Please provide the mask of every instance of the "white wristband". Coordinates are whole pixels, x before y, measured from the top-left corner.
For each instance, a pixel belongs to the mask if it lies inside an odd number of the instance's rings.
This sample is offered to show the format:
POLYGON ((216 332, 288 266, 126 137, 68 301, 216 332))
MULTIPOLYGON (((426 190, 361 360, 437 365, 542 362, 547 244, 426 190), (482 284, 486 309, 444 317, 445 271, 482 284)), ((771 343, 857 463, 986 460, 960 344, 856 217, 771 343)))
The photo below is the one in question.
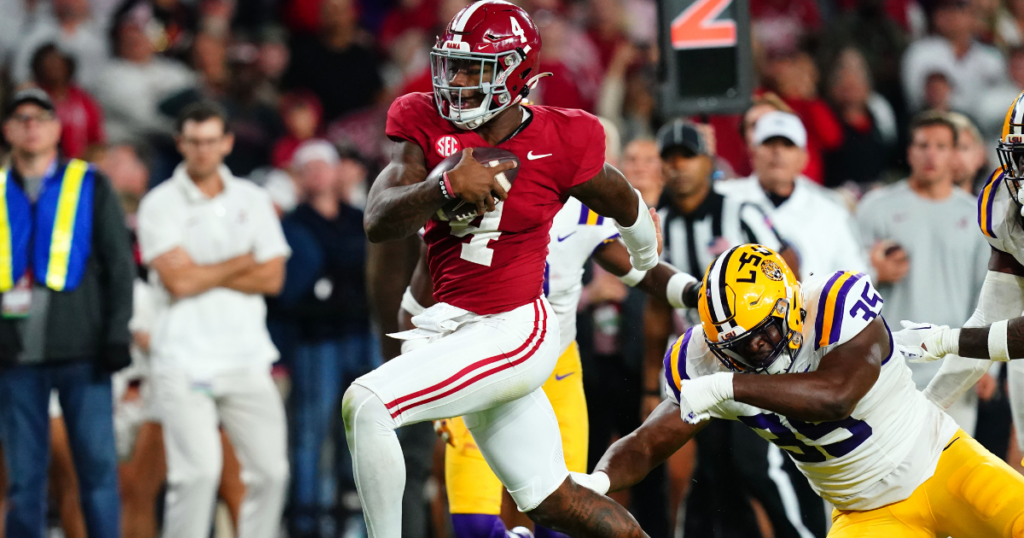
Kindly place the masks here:
POLYGON ((1007 337, 1008 327, 1008 320, 1003 320, 994 323, 990 326, 988 338, 988 348, 990 357, 992 360, 1005 362, 1010 360, 1007 337))
POLYGON ((606 495, 610 487, 610 480, 607 474, 601 471, 595 471, 594 473, 588 474, 573 472, 570 473, 574 482, 601 495, 606 495))
POLYGON ((616 226, 620 233, 622 240, 630 254, 631 265, 638 270, 651 270, 659 263, 659 255, 657 249, 657 233, 648 209, 638 191, 636 191, 638 200, 638 214, 636 220, 631 226, 625 227, 616 222, 616 226))
POLYGON ((697 279, 687 273, 679 272, 670 277, 666 287, 666 297, 669 304, 674 308, 685 308, 682 297, 683 293, 688 285, 692 283, 696 283, 697 279))
POLYGON ((413 316, 421 315, 426 309, 421 305, 418 302, 412 294, 410 287, 407 287, 403 294, 400 307, 413 316))
POLYGON ((641 271, 634 268, 631 268, 629 272, 625 275, 618 277, 623 283, 630 287, 634 287, 640 283, 645 277, 648 271, 641 271))

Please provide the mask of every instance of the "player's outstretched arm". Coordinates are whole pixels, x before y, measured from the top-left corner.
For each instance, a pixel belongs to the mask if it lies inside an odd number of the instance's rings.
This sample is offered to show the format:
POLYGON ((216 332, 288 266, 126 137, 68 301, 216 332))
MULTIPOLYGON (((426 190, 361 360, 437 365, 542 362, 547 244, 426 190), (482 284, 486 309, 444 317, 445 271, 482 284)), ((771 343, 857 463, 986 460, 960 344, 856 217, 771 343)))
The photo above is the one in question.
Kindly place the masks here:
POLYGON ((879 376, 882 359, 890 354, 889 340, 883 321, 876 317, 858 334, 825 355, 816 371, 804 373, 769 375, 732 375, 734 400, 774 412, 795 419, 812 422, 834 421, 849 417, 856 405, 871 388, 879 376))
POLYGON ((686 423, 681 419, 679 406, 671 400, 664 400, 637 430, 620 439, 610 446, 595 467, 595 472, 590 475, 573 474, 574 480, 602 494, 627 488, 639 482, 650 472, 678 450, 704 427, 708 421, 695 425, 686 423))
POLYGON ((599 246, 592 257, 605 270, 618 277, 629 286, 639 288, 651 297, 675 308, 696 308, 697 294, 700 284, 697 279, 681 271, 670 264, 662 262, 649 271, 640 271, 633 268, 630 262, 630 256, 626 247, 619 241, 610 241, 599 246))
POLYGON ((606 163, 601 170, 592 178, 569 189, 569 194, 600 215, 614 219, 623 241, 631 256, 631 265, 639 270, 650 270, 658 264, 660 252, 655 224, 643 200, 629 184, 621 173, 606 163))

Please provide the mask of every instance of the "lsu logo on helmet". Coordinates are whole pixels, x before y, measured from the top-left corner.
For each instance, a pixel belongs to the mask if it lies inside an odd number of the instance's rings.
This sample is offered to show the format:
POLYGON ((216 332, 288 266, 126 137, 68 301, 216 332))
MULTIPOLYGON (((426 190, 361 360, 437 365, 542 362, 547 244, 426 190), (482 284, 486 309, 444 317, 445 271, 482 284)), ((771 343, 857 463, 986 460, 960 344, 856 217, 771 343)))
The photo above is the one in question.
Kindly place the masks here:
POLYGON ((716 259, 705 273, 698 296, 698 309, 706 341, 717 358, 731 370, 747 373, 785 373, 790 369, 802 345, 803 313, 799 282, 783 259, 763 245, 747 244, 732 248, 716 259))

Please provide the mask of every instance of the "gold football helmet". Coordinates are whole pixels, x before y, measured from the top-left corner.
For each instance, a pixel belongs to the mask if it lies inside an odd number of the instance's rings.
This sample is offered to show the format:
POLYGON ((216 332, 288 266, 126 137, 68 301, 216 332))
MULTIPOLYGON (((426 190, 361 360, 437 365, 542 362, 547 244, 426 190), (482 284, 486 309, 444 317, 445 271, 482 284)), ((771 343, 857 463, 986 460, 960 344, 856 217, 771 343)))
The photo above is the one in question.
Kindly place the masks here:
POLYGON ((1013 199, 1020 204, 1020 181, 1024 180, 1024 91, 1012 101, 1005 117, 1000 139, 997 145, 997 153, 1004 172, 1004 177, 1013 199))
POLYGON ((716 259, 707 270, 698 293, 698 309, 706 341, 717 358, 730 369, 743 373, 760 373, 775 374, 789 372, 803 343, 803 313, 800 285, 792 271, 779 255, 762 245, 746 244, 731 249, 716 259))

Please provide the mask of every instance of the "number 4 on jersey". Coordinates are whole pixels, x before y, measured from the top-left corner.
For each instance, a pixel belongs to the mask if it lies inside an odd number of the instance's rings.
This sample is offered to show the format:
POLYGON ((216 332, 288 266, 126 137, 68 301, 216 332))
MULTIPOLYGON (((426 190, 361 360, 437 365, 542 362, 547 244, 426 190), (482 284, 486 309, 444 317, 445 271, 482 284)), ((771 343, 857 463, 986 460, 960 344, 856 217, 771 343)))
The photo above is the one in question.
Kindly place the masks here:
POLYGON ((670 31, 672 46, 674 50, 696 49, 734 46, 737 42, 737 32, 735 20, 715 20, 734 0, 696 0, 671 22, 670 31))
POLYGON ((460 238, 472 235, 469 241, 462 244, 460 257, 464 260, 490 267, 494 253, 490 245, 491 240, 497 241, 501 234, 499 227, 503 209, 503 202, 498 202, 494 211, 485 213, 477 226, 473 226, 470 221, 463 223, 451 222, 451 234, 460 238))

